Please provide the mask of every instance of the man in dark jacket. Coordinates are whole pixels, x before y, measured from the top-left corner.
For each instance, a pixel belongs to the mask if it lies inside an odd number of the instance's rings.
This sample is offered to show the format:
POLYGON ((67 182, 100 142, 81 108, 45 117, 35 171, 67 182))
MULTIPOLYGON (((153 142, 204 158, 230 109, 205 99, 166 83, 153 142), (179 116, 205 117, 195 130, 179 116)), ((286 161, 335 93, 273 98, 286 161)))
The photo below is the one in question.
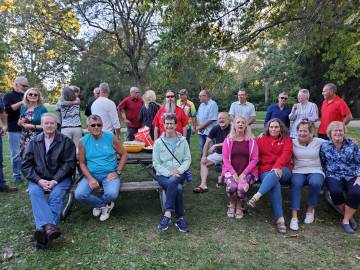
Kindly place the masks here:
POLYGON ((20 108, 23 102, 23 97, 24 93, 29 87, 28 81, 25 77, 21 76, 15 79, 13 89, 11 92, 6 93, 3 100, 4 102, 5 111, 8 117, 8 140, 9 148, 11 156, 12 164, 13 176, 17 184, 22 182, 21 173, 20 143, 21 135, 21 127, 17 124, 20 116, 20 108))
POLYGON ((60 236, 61 232, 58 226, 63 206, 63 200, 65 195, 71 187, 72 176, 74 172, 76 164, 76 151, 75 146, 71 139, 56 131, 57 125, 57 116, 51 113, 44 113, 41 118, 41 125, 44 131, 34 138, 28 145, 26 149, 22 165, 22 172, 25 178, 29 179, 29 194, 32 206, 36 229, 34 236, 36 243, 36 248, 44 249, 49 241, 60 236), (45 196, 45 193, 50 193, 47 200, 45 196))

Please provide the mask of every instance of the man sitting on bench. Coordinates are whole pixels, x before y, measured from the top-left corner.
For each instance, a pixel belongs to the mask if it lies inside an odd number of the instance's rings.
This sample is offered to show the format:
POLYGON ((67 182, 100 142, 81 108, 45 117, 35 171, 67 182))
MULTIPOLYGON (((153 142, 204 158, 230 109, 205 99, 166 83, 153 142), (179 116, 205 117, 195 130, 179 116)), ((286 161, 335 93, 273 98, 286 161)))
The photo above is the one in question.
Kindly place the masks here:
MULTIPOLYGON (((200 185, 193 190, 194 193, 203 193, 208 191, 207 183, 207 179, 209 172, 209 166, 214 164, 217 165, 222 163, 222 146, 225 139, 228 135, 230 131, 230 118, 228 114, 229 113, 221 112, 218 115, 218 124, 212 128, 206 140, 203 151, 202 157, 200 163, 200 171, 201 181, 200 185), (211 144, 214 142, 213 146, 211 144)), ((219 175, 217 186, 221 184, 222 177, 219 175)))
POLYGON ((80 168, 84 176, 78 185, 75 191, 75 199, 90 204, 93 209, 93 216, 99 217, 100 221, 105 221, 110 217, 110 213, 114 206, 114 201, 119 196, 121 182, 120 181, 121 172, 125 166, 127 159, 126 151, 117 136, 110 132, 102 131, 102 120, 100 116, 96 115, 90 115, 87 120, 89 133, 82 138, 79 144, 79 160, 80 168), (93 191, 100 188, 100 184, 103 188, 103 194, 99 196, 92 194, 93 191), (117 161, 117 153, 121 156, 119 164, 117 161))
POLYGON ((34 235, 37 249, 44 249, 49 241, 58 238, 61 232, 58 226, 63 206, 64 197, 71 186, 72 178, 76 165, 76 149, 74 144, 71 139, 56 131, 58 121, 56 115, 49 113, 44 113, 41 117, 41 126, 44 131, 30 141, 25 151, 22 166, 22 172, 25 178, 30 181, 28 188, 35 222, 36 230, 34 235), (44 193, 50 193, 47 200, 44 193))

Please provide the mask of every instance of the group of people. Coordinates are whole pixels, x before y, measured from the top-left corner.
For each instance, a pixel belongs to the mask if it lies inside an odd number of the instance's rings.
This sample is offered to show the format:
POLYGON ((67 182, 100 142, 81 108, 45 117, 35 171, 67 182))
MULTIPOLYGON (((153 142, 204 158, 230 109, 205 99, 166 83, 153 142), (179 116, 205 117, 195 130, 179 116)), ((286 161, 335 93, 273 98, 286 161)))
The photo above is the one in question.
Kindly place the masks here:
MULTIPOLYGON (((317 106, 309 101, 309 90, 301 89, 298 94, 299 102, 290 109, 286 104, 288 96, 285 92, 279 94, 278 103, 269 107, 266 114, 264 132, 257 138, 252 134, 251 126, 256 120, 255 106, 247 100, 248 96, 245 89, 238 90, 238 101, 232 103, 228 112, 219 112, 217 105, 206 89, 199 92, 200 105, 197 111, 186 89, 179 90, 177 101, 175 90, 166 90, 163 105, 157 104, 155 91, 149 90, 141 96, 140 88, 132 87, 129 95, 117 105, 109 98, 110 86, 104 82, 94 89, 94 96, 86 106, 88 134, 83 137, 80 118, 80 89, 75 86, 65 87, 57 104, 58 116, 48 112, 43 105, 40 90, 29 87, 26 77, 19 77, 15 80, 13 91, 5 95, 0 110, 0 118, 3 123, 2 133, 8 132, 13 172, 15 182, 21 182, 21 173, 29 182, 29 192, 36 228, 34 236, 38 248, 45 248, 49 242, 61 234, 59 223, 65 194, 70 189, 77 162, 83 177, 76 187, 75 194, 76 199, 91 206, 93 215, 103 222, 109 218, 121 188, 121 175, 127 162, 126 152, 121 142, 120 122, 125 122, 127 129, 126 140, 133 140, 140 127, 147 126, 150 130, 150 135, 155 141, 153 148, 153 165, 158 183, 166 192, 165 210, 158 226, 160 230, 168 229, 173 214, 176 218, 175 225, 180 232, 188 232, 189 228, 184 217, 183 188, 184 180, 192 181, 190 142, 191 134, 198 133, 200 152, 200 184, 193 189, 194 193, 208 193, 207 181, 210 165, 223 166, 217 181, 217 187, 225 186, 229 202, 226 215, 230 218, 241 219, 244 215, 244 203, 253 208, 265 194, 269 193, 276 220, 276 228, 279 233, 287 233, 282 204, 281 184, 289 184, 291 188, 291 212, 290 229, 299 230, 298 213, 300 209, 301 191, 305 184, 309 185, 308 206, 303 223, 309 224, 313 222, 320 192, 325 182, 334 203, 343 214, 341 225, 345 232, 352 233, 358 228, 353 216, 360 204, 360 151, 355 142, 345 137, 346 125, 353 117, 345 102, 336 95, 336 86, 330 83, 323 87, 324 101, 321 108, 321 123, 316 138, 314 122, 320 117, 317 106), (256 193, 248 200, 247 193, 252 185, 259 180, 260 186, 256 193), (92 193, 101 186, 104 190, 99 196, 92 193)), ((12 192, 17 190, 5 184, 1 161, 0 180, 0 191, 12 192)))

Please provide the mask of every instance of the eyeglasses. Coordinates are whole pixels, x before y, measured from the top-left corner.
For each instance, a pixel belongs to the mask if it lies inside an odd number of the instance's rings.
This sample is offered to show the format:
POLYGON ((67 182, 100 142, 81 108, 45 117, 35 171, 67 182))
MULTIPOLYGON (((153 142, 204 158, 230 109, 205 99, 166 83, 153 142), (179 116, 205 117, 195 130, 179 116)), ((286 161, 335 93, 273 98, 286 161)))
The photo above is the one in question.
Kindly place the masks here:
POLYGON ((26 85, 20 84, 23 88, 28 88, 30 86, 26 85))
POLYGON ((289 98, 287 97, 280 97, 280 99, 287 100, 289 98))
POLYGON ((94 128, 95 127, 102 127, 102 124, 100 123, 96 123, 98 124, 91 124, 90 126, 94 128))
POLYGON ((167 98, 175 98, 175 95, 169 95, 167 96, 165 97, 167 98))
POLYGON ((38 94, 36 93, 29 93, 28 96, 33 97, 38 97, 38 94))

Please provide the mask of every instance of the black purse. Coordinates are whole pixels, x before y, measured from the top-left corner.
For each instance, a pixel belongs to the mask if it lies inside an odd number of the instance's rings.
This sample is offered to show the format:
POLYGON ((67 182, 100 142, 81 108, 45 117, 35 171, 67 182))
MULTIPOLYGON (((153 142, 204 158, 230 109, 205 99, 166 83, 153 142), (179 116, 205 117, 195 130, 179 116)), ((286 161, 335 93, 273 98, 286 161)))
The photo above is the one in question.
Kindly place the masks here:
MULTIPOLYGON (((188 182, 192 182, 193 177, 192 176, 192 172, 190 168, 184 172, 185 176, 185 178, 188 182)), ((169 152, 175 159, 180 165, 181 165, 181 164, 174 154, 173 153, 168 147, 165 142, 164 142, 162 138, 160 138, 163 143, 169 152)))

